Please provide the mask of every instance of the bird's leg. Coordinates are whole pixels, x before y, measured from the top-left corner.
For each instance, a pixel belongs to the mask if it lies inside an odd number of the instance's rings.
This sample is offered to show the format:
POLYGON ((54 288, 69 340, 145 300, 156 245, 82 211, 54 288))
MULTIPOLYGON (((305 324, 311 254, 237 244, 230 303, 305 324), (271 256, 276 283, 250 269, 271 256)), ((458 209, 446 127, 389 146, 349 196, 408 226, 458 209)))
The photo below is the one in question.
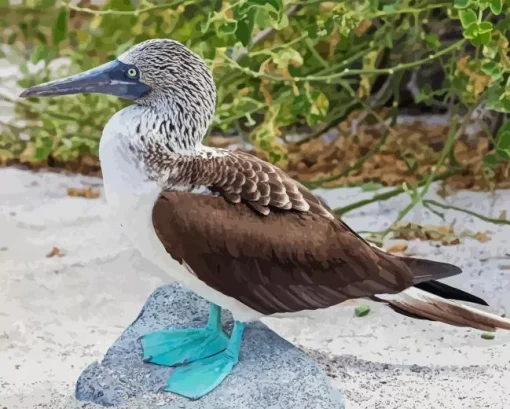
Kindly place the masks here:
POLYGON ((215 389, 228 375, 239 360, 239 353, 244 329, 246 324, 238 321, 236 321, 227 347, 223 352, 175 369, 172 374, 167 383, 166 390, 192 399, 197 399, 205 395, 215 389))
POLYGON ((211 356, 225 350, 229 341, 227 335, 223 332, 221 324, 221 308, 211 302, 209 316, 207 326, 204 328, 180 329, 159 331, 147 334, 141 337, 141 341, 143 352, 143 361, 166 366, 173 366, 191 362, 211 356))

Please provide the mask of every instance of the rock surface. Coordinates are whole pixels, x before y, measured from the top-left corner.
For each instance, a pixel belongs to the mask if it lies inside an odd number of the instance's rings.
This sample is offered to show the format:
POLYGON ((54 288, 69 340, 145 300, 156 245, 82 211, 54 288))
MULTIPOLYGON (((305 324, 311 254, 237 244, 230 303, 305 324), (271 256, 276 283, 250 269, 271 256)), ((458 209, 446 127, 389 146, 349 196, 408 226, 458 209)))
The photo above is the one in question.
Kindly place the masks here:
MULTIPOLYGON (((142 352, 138 338, 146 333, 167 328, 187 328, 204 326, 207 320, 208 306, 204 300, 177 284, 159 287, 150 297, 136 320, 108 350, 102 362, 90 365, 81 375, 76 385, 76 398, 97 403, 106 406, 117 406, 135 400, 145 407, 209 409, 259 409, 344 409, 341 394, 330 386, 328 379, 313 360, 304 353, 260 323, 251 324, 246 329, 241 350, 241 360, 228 378, 211 393, 196 401, 191 401, 163 390, 173 369, 141 362, 142 352)), ((223 321, 224 327, 231 330, 232 318, 224 314, 223 321)))

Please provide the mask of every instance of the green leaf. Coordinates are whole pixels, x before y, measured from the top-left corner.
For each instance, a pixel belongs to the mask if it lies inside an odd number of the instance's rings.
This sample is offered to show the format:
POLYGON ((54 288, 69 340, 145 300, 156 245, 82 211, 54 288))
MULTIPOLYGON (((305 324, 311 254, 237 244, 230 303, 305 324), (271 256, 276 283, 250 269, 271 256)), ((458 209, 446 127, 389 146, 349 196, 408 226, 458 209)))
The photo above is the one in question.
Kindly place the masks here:
POLYGON ((490 43, 491 39, 491 34, 490 32, 486 32, 484 33, 478 33, 471 41, 473 44, 478 46, 481 45, 487 45, 490 43))
POLYGON ((384 5, 382 9, 383 12, 388 13, 394 12, 397 8, 399 4, 399 2, 401 1, 397 0, 390 4, 384 5))
POLYGON ((303 58, 301 54, 296 50, 292 48, 286 48, 277 53, 272 53, 272 58, 275 64, 280 68, 287 68, 291 64, 298 66, 303 65, 303 58))
POLYGON ((499 130, 496 139, 496 145, 495 147, 498 154, 505 159, 508 160, 510 159, 510 121, 507 121, 499 130))
POLYGON ((334 18, 332 17, 328 19, 327 19, 324 24, 324 27, 326 31, 326 36, 330 35, 333 31, 335 27, 334 18))
POLYGON ((327 113, 329 108, 329 101, 325 95, 321 92, 317 90, 313 90, 310 95, 311 105, 310 109, 306 117, 308 124, 312 126, 317 124, 323 120, 327 113))
POLYGON ((484 165, 491 168, 498 166, 499 162, 500 162, 498 156, 495 154, 486 154, 484 158, 484 165))
POLYGON ((488 22, 483 22, 479 23, 475 22, 469 24, 469 26, 465 29, 463 33, 464 37, 470 39, 473 44, 478 46, 481 45, 488 45, 491 40, 491 35, 493 27, 492 23, 488 22))
POLYGON ((355 316, 358 317, 363 317, 369 314, 370 310, 370 306, 366 304, 356 307, 355 312, 355 316))
POLYGON ((314 23, 308 26, 307 29, 308 37, 313 40, 317 39, 318 37, 318 28, 316 23, 314 21, 314 23))
POLYGON ((487 75, 492 75, 494 72, 499 66, 495 61, 487 61, 489 62, 485 62, 482 66, 482 72, 483 72, 487 75))
POLYGON ((407 167, 411 170, 415 170, 415 168, 418 162, 417 158, 412 154, 408 153, 408 154, 403 155, 403 159, 407 167))
POLYGON ((52 150, 53 144, 53 143, 52 139, 46 136, 47 137, 42 137, 37 139, 35 143, 35 148, 34 159, 39 161, 40 160, 45 160, 50 154, 52 150))
POLYGON ((379 183, 373 182, 368 182, 366 183, 365 183, 360 186, 363 191, 367 192, 371 192, 376 191, 380 189, 384 186, 379 183))
POLYGON ((301 94, 297 96, 296 96, 292 104, 292 113, 297 116, 300 115, 306 115, 306 114, 310 109, 311 104, 309 100, 305 94, 301 94))
POLYGON ((237 28, 235 34, 237 38, 244 46, 248 46, 251 41, 252 36, 252 32, 254 27, 257 10, 256 8, 252 7, 248 9, 246 8, 246 4, 239 7, 234 14, 235 19, 237 19, 237 28))
MULTIPOLYGON (((505 160, 508 161, 510 160, 510 147, 505 148, 507 149, 498 149, 497 152, 500 157, 505 160)), ((510 141, 510 133, 505 133, 504 136, 506 142, 510 141)))
POLYGON ((379 10, 379 0, 369 0, 369 10, 374 12, 379 10))
POLYGON ((490 109, 495 110, 499 112, 510 113, 510 97, 505 94, 505 90, 501 84, 497 84, 488 88, 487 97, 487 108, 490 109))
POLYGON ((492 332, 485 332, 481 334, 481 338, 485 340, 493 340, 495 338, 495 334, 492 332))
POLYGON ((485 62, 482 66, 481 69, 483 73, 490 76, 493 81, 496 81, 502 78, 504 70, 503 69, 497 62, 493 61, 487 61, 489 62, 485 62))
POLYGON ((459 16, 463 27, 466 28, 470 26, 472 24, 477 22, 477 16, 475 12, 471 9, 464 9, 459 12, 459 16))
POLYGON ((434 49, 438 49, 441 47, 441 43, 437 34, 435 33, 431 33, 426 35, 425 40, 429 46, 433 48, 434 49))
POLYGON ((498 15, 501 13, 503 5, 503 1, 501 0, 490 0, 490 8, 493 14, 498 15))
MULTIPOLYGON (((226 124, 230 124, 235 121, 256 112, 261 109, 266 107, 266 104, 249 97, 240 97, 242 98, 237 98, 231 103, 221 105, 216 112, 214 120, 214 125, 226 124)), ((250 122, 250 118, 248 118, 248 122, 250 122)))
POLYGON ((455 0, 454 3, 454 7, 460 9, 462 9, 466 8, 471 4, 471 0, 455 0))
POLYGON ((273 6, 275 10, 279 12, 283 11, 283 1, 281 0, 265 0, 266 1, 273 6))
POLYGON ((228 22, 222 25, 218 28, 218 34, 224 35, 224 36, 228 35, 233 34, 236 32, 237 28, 237 22, 233 21, 232 22, 228 22))
POLYGON ((390 31, 389 30, 385 32, 383 40, 382 40, 384 45, 389 48, 392 49, 393 47, 393 38, 390 31))
POLYGON ((273 27, 278 30, 281 30, 289 26, 289 19, 287 15, 288 14, 283 13, 279 21, 274 21, 273 23, 273 27))
MULTIPOLYGON (((56 2, 56 0, 40 0, 40 6, 41 8, 45 8, 54 7, 56 2)), ((8 1, 7 3, 9 3, 8 1)))
POLYGON ((42 122, 44 128, 47 129, 53 129, 57 126, 54 121, 51 117, 43 117, 42 122))
POLYGON ((465 29, 463 32, 463 36, 468 39, 472 39, 476 37, 478 33, 478 25, 475 21, 475 23, 471 23, 469 26, 465 27, 465 29))
POLYGON ((282 0, 246 0, 246 4, 256 5, 264 7, 271 6, 275 11, 279 12, 283 10, 283 4, 282 0))
POLYGON ((493 28, 493 24, 487 21, 482 21, 484 22, 479 23, 478 28, 478 30, 477 30, 479 34, 483 34, 492 32, 493 28))
POLYGON ((38 44, 34 49, 32 52, 31 59, 33 63, 36 63, 41 60, 45 60, 45 61, 49 60, 49 58, 51 54, 51 50, 46 46, 42 44, 38 44))
POLYGON ((66 38, 68 29, 68 8, 62 7, 60 11, 56 21, 53 27, 53 41, 54 45, 58 45, 61 42, 66 38))

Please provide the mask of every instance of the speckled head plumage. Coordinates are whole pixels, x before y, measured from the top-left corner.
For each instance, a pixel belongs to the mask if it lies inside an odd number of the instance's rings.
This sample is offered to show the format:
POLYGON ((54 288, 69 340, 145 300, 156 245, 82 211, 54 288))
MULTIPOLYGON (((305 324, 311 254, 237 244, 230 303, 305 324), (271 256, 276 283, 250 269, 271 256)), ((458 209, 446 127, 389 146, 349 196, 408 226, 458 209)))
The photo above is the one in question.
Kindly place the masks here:
POLYGON ((201 58, 179 42, 168 39, 153 39, 135 45, 114 60, 95 68, 73 76, 31 87, 22 93, 21 97, 66 95, 82 93, 98 93, 109 94, 132 100, 137 104, 152 107, 157 111, 170 113, 177 118, 177 122, 189 122, 187 116, 191 115, 199 128, 207 128, 214 114, 216 99, 216 90, 212 74, 201 58))
POLYGON ((201 58, 179 42, 167 39, 157 39, 145 41, 134 46, 118 57, 118 60, 127 66, 132 67, 137 71, 138 80, 152 89, 148 92, 134 101, 139 104, 149 105, 165 104, 169 102, 184 104, 190 104, 201 108, 202 112, 207 113, 214 111, 216 96, 216 89, 212 75, 206 64, 201 58))

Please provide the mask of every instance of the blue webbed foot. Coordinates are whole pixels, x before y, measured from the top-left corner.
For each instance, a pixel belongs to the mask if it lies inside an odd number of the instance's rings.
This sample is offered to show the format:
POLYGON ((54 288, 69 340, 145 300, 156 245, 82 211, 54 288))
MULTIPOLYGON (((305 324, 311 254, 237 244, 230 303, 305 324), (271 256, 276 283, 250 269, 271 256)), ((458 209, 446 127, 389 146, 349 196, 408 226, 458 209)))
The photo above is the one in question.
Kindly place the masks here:
POLYGON ((195 329, 184 329, 159 331, 147 334, 141 337, 141 341, 143 352, 143 361, 166 366, 172 366, 183 364, 199 360, 219 353, 227 348, 228 342, 228 336, 222 331, 221 324, 221 308, 211 303, 209 319, 207 327, 195 329))
POLYGON ((232 335, 226 350, 218 354, 175 369, 168 381, 165 390, 193 399, 197 399, 205 395, 215 389, 229 374, 237 363, 239 358, 239 351, 245 324, 237 321, 232 331, 232 335))
POLYGON ((193 363, 186 366, 182 366, 175 369, 168 381, 165 390, 193 399, 198 399, 211 391, 222 382, 231 371, 238 360, 230 356, 224 351, 218 354, 193 363))

